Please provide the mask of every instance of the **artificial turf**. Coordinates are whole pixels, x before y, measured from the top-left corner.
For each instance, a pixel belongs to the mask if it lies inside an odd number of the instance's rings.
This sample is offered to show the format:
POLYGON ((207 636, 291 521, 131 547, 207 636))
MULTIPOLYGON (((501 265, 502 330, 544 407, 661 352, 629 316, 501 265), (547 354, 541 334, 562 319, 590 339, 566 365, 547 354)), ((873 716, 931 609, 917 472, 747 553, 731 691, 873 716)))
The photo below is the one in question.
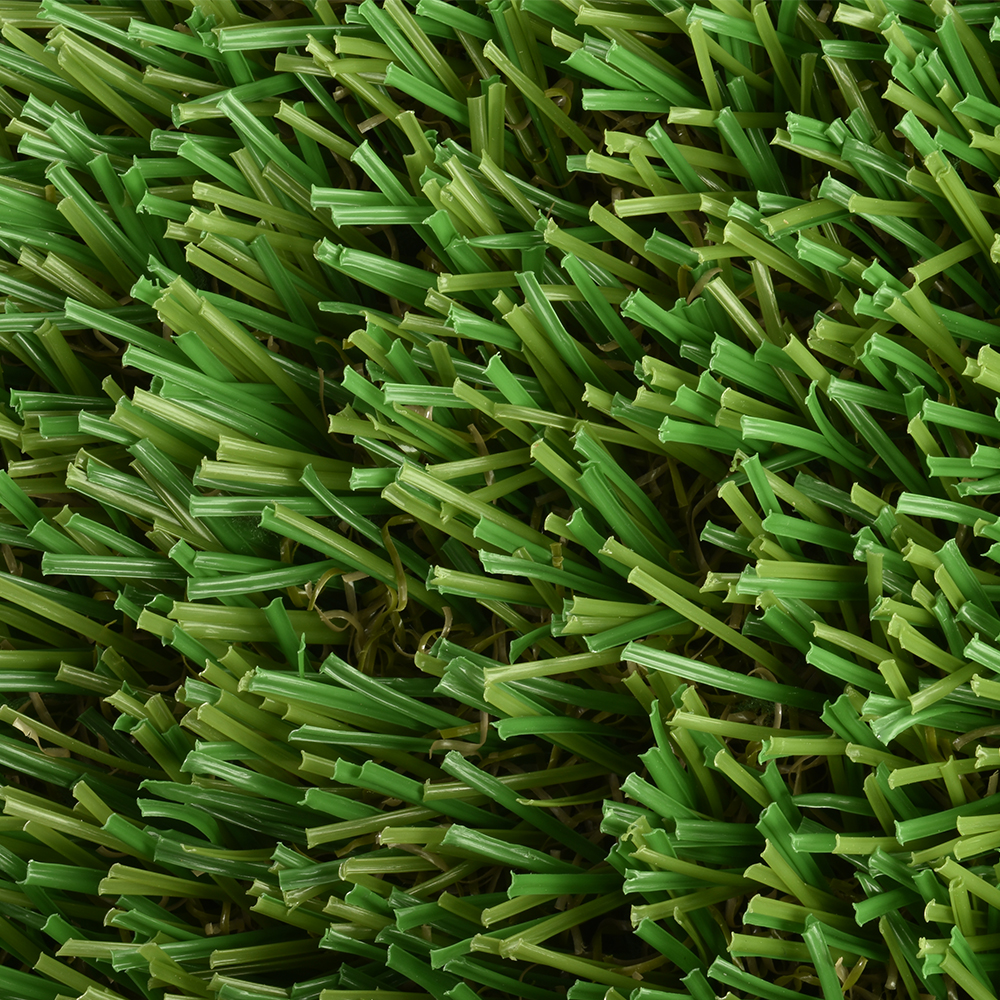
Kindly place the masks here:
POLYGON ((6 1000, 598 1000, 995 999, 1000 992, 1000 612, 1000 443, 997 219, 1000 215, 999 5, 915 0, 647 0, 124 1, 74 4, 0 1, 0 448, 0 763, 0 991, 6 1000))

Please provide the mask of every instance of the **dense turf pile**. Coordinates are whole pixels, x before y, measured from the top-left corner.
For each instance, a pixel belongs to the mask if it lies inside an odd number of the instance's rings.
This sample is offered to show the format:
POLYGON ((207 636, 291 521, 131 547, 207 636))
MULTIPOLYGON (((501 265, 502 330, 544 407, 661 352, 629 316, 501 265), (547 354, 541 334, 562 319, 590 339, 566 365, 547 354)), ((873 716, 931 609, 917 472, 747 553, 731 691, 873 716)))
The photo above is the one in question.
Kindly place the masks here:
POLYGON ((0 991, 7 1000, 497 1000, 994 998, 1000 991, 1000 612, 1000 450, 997 220, 1000 216, 1000 24, 994 3, 493 0, 489 3, 181 0, 83 4, 0 1, 0 349, 2 353, 0 571, 0 991))

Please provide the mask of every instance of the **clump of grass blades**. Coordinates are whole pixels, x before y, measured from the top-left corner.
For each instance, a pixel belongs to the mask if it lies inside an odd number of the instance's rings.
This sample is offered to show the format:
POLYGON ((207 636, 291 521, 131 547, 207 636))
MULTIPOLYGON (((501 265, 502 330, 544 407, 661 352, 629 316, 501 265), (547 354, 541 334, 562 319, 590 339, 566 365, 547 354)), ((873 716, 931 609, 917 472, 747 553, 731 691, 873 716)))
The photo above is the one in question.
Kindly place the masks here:
POLYGON ((442 0, 68 4, 0 4, 0 270, 3 403, 0 407, 0 723, 0 948, 5 995, 14 1000, 405 1000, 510 996, 591 1000, 996 997, 1000 972, 998 548, 1000 333, 996 324, 1000 96, 994 4, 883 0, 858 3, 517 0, 471 5, 442 0))

